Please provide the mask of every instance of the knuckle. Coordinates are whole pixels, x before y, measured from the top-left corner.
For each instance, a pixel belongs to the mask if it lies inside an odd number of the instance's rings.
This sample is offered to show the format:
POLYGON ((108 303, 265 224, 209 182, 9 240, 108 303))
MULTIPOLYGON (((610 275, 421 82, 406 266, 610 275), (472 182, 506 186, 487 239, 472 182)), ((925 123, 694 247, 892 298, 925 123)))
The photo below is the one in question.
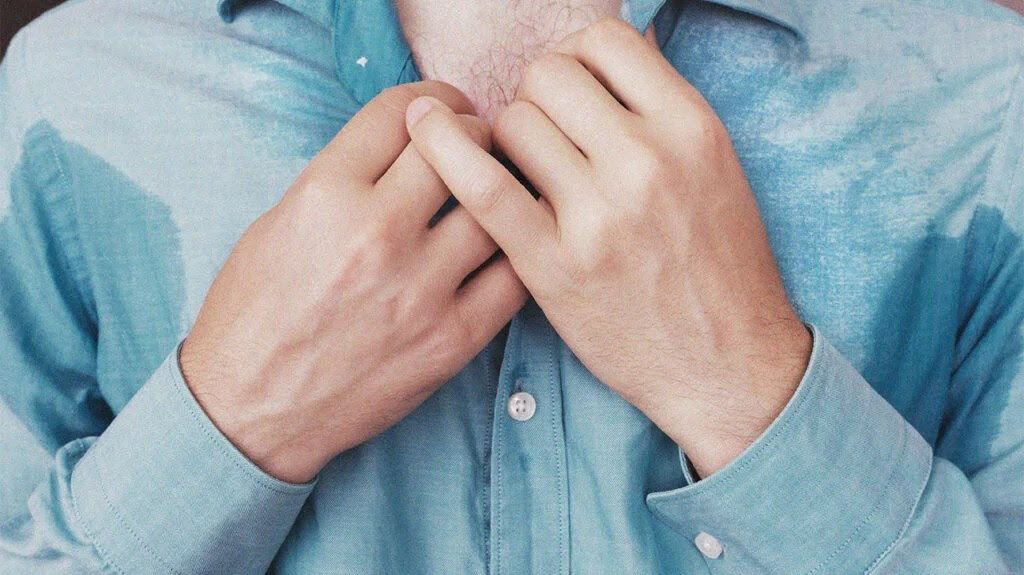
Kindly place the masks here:
POLYGON ((391 224, 391 218, 382 218, 368 228, 361 238, 358 246, 364 253, 377 257, 367 260, 375 263, 382 262, 400 249, 400 237, 396 232, 396 227, 391 224))
POLYGON ((531 103, 523 101, 514 101, 503 110, 503 115, 507 115, 510 120, 515 121, 520 121, 525 118, 534 114, 537 109, 535 105, 531 103))
POLYGON ((520 83, 516 93, 516 99, 533 99, 541 89, 543 72, 541 71, 541 67, 538 63, 538 60, 534 60, 524 69, 520 83))
POLYGON ((725 138, 725 130, 719 119, 710 108, 701 107, 693 112, 687 122, 687 127, 690 140, 695 144, 705 149, 712 148, 716 148, 722 145, 725 138))
POLYGON ((331 196, 330 183, 325 179, 314 173, 304 173, 291 189, 288 195, 295 201, 301 205, 320 205, 331 196))
POLYGON ((590 278, 600 273, 607 273, 612 268, 613 258, 613 252, 610 245, 610 235, 601 234, 596 240, 581 256, 579 264, 579 270, 585 278, 590 278))
POLYGON ((640 142, 635 144, 630 154, 623 162, 623 169, 632 182, 635 189, 640 192, 647 192, 659 189, 666 185, 670 177, 670 168, 671 162, 661 149, 646 142, 640 142))
POLYGON ((608 41, 619 39, 636 34, 636 30, 629 24, 619 18, 605 17, 589 26, 583 31, 582 40, 592 46, 596 47, 605 46, 608 41))
MULTIPOLYGON (((374 299, 374 304, 383 323, 395 329, 407 329, 419 316, 415 315, 416 310, 420 303, 416 297, 409 292, 414 290, 402 290, 395 286, 381 287, 374 299)), ((396 335, 391 343, 397 346, 405 344, 405 336, 396 335)))
POLYGON ((502 201, 503 197, 510 187, 510 183, 507 176, 495 171, 486 171, 476 176, 468 189, 474 190, 473 195, 473 201, 477 209, 486 212, 491 211, 502 201))
POLYGON ((314 174, 303 175, 287 191, 275 207, 290 224, 302 228, 312 222, 323 222, 333 219, 324 216, 335 212, 335 208, 340 207, 346 196, 345 192, 350 184, 345 182, 331 181, 326 174, 314 174))
POLYGON ((589 283, 595 271, 600 270, 600 263, 604 257, 600 252, 596 244, 592 243, 579 250, 570 257, 566 261, 562 268, 565 279, 569 286, 583 286, 589 283))
POLYGON ((436 145, 443 134, 449 134, 460 129, 460 125, 457 117, 450 111, 438 106, 434 106, 423 115, 417 123, 414 138, 417 142, 425 144, 429 146, 436 145))
POLYGON ((335 275, 338 286, 346 286, 352 283, 357 283, 363 279, 387 275, 387 265, 391 254, 397 251, 397 241, 393 233, 389 231, 385 225, 377 224, 366 228, 350 236, 347 246, 342 255, 335 260, 338 267, 335 275))
POLYGON ((558 52, 547 52, 534 59, 524 70, 519 93, 528 98, 542 90, 554 79, 563 77, 568 66, 572 66, 575 61, 571 56, 558 52))
POLYGON ((540 71, 554 74, 576 64, 575 58, 562 52, 550 51, 538 57, 531 65, 540 71))
POLYGON ((565 276, 572 285, 584 285, 597 274, 607 273, 614 261, 615 248, 623 221, 627 217, 619 210, 606 209, 602 214, 596 217, 587 228, 584 239, 571 251, 563 265, 565 276))
POLYGON ((432 299, 429 295, 426 290, 415 285, 412 285, 398 291, 394 298, 395 311, 403 323, 423 317, 428 313, 432 307, 432 299))

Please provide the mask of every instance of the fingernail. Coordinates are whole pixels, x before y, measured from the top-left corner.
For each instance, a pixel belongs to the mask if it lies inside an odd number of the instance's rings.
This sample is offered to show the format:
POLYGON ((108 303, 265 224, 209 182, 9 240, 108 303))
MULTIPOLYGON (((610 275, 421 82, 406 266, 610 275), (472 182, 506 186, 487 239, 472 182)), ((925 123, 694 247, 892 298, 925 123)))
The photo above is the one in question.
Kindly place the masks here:
POLYGON ((408 106, 406 112, 406 118, 407 126, 411 128, 416 125, 423 116, 433 108, 433 104, 430 97, 421 96, 412 101, 408 106))

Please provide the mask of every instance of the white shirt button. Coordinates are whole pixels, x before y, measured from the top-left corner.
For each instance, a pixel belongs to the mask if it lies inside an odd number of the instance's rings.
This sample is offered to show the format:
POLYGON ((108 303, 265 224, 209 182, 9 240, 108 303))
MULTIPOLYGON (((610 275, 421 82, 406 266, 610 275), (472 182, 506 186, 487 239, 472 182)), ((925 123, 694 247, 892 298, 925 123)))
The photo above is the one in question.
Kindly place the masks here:
POLYGON ((705 532, 700 532, 695 539, 695 543, 697 547, 703 555, 711 559, 716 559, 722 554, 723 548, 720 542, 713 536, 705 532))
POLYGON ((517 392, 510 396, 507 403, 507 410, 510 417, 517 421, 526 421, 532 418, 536 410, 536 403, 535 399, 530 393, 524 392, 517 392))

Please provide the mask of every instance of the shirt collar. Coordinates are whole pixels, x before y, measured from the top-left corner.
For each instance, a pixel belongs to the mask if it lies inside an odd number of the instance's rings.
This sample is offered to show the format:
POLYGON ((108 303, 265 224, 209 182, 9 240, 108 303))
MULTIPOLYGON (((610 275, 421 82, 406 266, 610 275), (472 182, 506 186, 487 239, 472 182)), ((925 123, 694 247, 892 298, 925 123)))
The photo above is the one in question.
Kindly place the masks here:
POLYGON ((812 0, 705 0, 757 16, 789 29, 799 37, 805 38, 805 27, 808 22, 810 13, 816 3, 812 0))
MULTIPOLYGON (((339 80, 352 91, 352 96, 363 105, 384 89, 394 85, 419 79, 409 46, 402 33, 392 0, 276 0, 317 22, 332 31, 336 64, 339 80)), ((745 12, 766 19, 790 30, 800 37, 804 37, 804 28, 814 4, 813 0, 704 0, 745 12)), ((646 29, 667 0, 629 0, 624 2, 623 17, 640 30, 646 29)), ((239 9, 251 0, 217 0, 217 10, 223 22, 231 22, 239 9)))
MULTIPOLYGON (((275 0, 280 4, 288 7, 310 18, 325 27, 330 28, 332 24, 335 0, 275 0)), ((233 20, 238 10, 252 0, 216 0, 217 12, 223 21, 229 23, 233 20)))
MULTIPOLYGON (((807 13, 810 8, 810 2, 798 0, 705 0, 750 13, 766 19, 788 28, 802 36, 807 13)), ((342 0, 276 0, 280 3, 308 16, 319 23, 327 27, 331 26, 336 4, 342 0)), ((226 22, 232 21, 237 10, 251 0, 217 0, 218 15, 226 22)), ((629 3, 633 13, 649 13, 653 17, 665 0, 633 0, 629 3)), ((355 4, 367 4, 364 2, 355 2, 355 4)), ((342 2, 348 4, 352 2, 342 2)))

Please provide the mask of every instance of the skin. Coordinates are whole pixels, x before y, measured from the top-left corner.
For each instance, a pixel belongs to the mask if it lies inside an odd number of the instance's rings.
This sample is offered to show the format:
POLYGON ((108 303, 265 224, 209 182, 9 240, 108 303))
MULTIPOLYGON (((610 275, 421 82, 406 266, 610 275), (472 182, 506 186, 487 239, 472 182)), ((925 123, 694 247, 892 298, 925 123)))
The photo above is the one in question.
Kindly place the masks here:
POLYGON ((180 355, 187 384, 218 428, 256 464, 284 481, 307 482, 334 456, 376 435, 405 416, 471 360, 532 295, 560 335, 595 376, 644 413, 685 451, 703 478, 727 465, 766 429, 793 395, 808 361, 812 338, 788 302, 754 199, 724 128, 705 100, 668 63, 653 44, 620 20, 603 20, 571 35, 527 67, 514 102, 497 115, 492 135, 457 88, 434 81, 389 89, 362 109, 315 159, 274 208, 248 228, 216 279, 180 355), (491 155, 491 140, 541 193, 538 201, 491 155), (427 223, 451 192, 462 204, 432 228, 427 223), (482 270, 462 286, 466 276, 483 263, 482 270))
POLYGON ((498 112, 513 100, 524 70, 532 60, 551 49, 561 39, 605 17, 617 15, 622 0, 517 0, 513 1, 419 0, 394 0, 398 18, 418 69, 423 77, 447 81, 467 95, 480 117, 492 124, 498 112))
POLYGON ((528 297, 505 257, 495 257, 496 245, 464 208, 457 207, 432 227, 427 225, 451 193, 411 144, 403 122, 408 103, 426 94, 455 112, 467 135, 481 151, 489 146, 488 126, 471 114, 472 105, 458 90, 446 84, 430 81, 388 89, 366 105, 310 163, 275 207, 260 217, 246 230, 216 278, 180 351, 181 370, 194 396, 220 431, 257 465, 279 479, 296 483, 309 482, 333 456, 370 438, 403 418, 462 368, 508 323, 528 297), (465 278, 483 264, 470 281, 465 278))
POLYGON ((609 18, 573 34, 528 66, 514 102, 499 115, 493 127, 494 143, 541 193, 540 202, 485 150, 471 140, 448 108, 436 100, 421 97, 409 106, 406 122, 414 144, 462 203, 499 244, 559 335, 595 376, 644 413, 683 449, 700 475, 706 477, 728 464, 756 439, 778 415, 798 385, 810 356, 811 336, 788 302, 753 195, 723 125, 703 97, 665 60, 655 45, 623 21, 609 18))

